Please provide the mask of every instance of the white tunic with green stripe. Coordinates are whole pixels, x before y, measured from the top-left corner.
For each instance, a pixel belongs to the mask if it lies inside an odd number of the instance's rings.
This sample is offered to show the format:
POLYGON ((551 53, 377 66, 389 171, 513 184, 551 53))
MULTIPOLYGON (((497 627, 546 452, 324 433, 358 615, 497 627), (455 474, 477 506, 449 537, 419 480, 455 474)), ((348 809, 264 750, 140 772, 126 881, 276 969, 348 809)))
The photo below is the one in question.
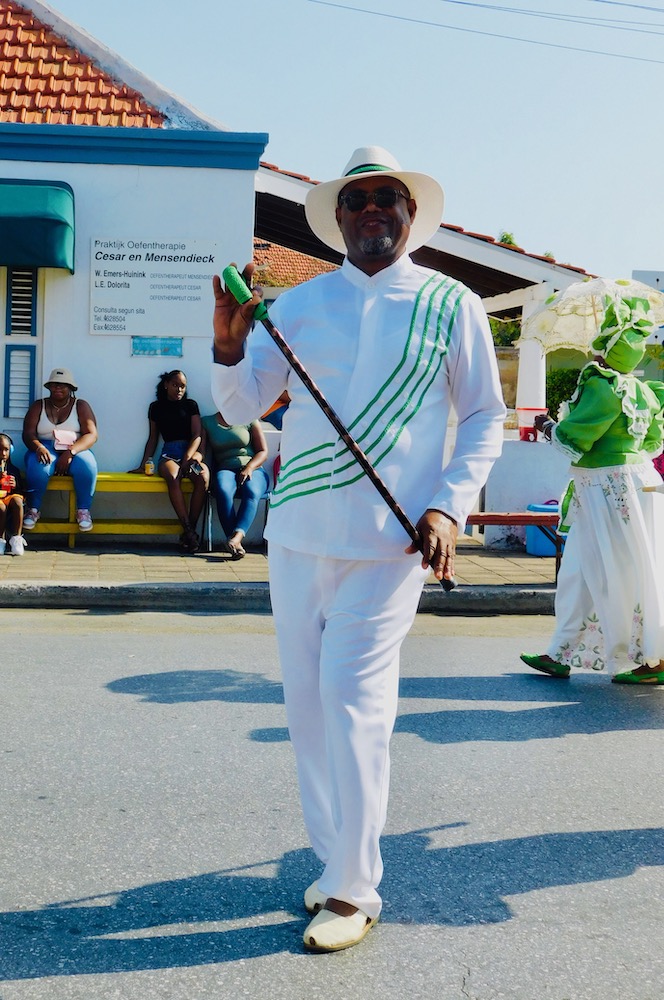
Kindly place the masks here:
MULTIPOLYGON (((270 308, 270 317, 414 524, 428 507, 446 512, 462 526, 501 449, 505 411, 488 320, 479 298, 460 283, 416 264, 407 255, 370 277, 345 260, 340 270, 314 279, 281 295, 270 308), (459 417, 456 444, 449 466, 443 469, 445 435, 451 405, 459 417)), ((342 559, 383 559, 400 557, 410 539, 263 328, 256 328, 249 337, 244 359, 234 367, 213 364, 212 389, 214 400, 228 423, 246 423, 265 411, 286 388, 293 399, 283 421, 280 475, 271 501, 266 538, 295 550, 342 559)))

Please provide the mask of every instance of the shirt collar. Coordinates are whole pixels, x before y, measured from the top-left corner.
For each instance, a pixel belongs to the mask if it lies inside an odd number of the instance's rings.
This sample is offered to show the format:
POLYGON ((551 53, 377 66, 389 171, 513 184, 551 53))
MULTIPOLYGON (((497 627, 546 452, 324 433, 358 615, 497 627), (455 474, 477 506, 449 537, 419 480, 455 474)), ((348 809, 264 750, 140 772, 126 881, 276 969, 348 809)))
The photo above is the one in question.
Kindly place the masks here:
POLYGON ((411 269, 414 265, 409 255, 405 252, 392 264, 371 276, 358 268, 345 257, 342 263, 341 270, 343 275, 350 283, 359 288, 365 290, 391 284, 399 277, 411 269))

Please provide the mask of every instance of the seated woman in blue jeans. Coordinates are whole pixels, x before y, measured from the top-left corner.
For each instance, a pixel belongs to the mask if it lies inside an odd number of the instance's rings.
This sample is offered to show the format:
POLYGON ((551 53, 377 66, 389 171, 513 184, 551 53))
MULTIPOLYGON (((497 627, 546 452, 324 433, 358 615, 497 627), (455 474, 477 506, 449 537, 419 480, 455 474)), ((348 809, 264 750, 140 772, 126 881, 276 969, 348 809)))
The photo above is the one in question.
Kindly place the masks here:
POLYGON ((268 455, 266 440, 258 420, 248 425, 228 425, 220 412, 203 416, 202 423, 208 448, 212 458, 212 481, 220 523, 227 539, 228 548, 234 560, 241 559, 246 553, 241 543, 255 517, 260 499, 267 491, 269 484, 268 475, 262 467, 268 455), (240 500, 237 515, 234 509, 235 496, 240 500))
POLYGON ((43 386, 49 390, 49 397, 34 401, 24 417, 23 440, 27 450, 25 463, 28 493, 28 506, 23 523, 24 529, 31 530, 39 519, 42 500, 51 476, 70 475, 73 479, 77 508, 76 517, 80 531, 90 531, 93 526, 90 510, 97 480, 97 462, 90 450, 97 440, 96 419, 90 406, 85 400, 76 398, 77 384, 71 372, 64 368, 55 368, 43 386))

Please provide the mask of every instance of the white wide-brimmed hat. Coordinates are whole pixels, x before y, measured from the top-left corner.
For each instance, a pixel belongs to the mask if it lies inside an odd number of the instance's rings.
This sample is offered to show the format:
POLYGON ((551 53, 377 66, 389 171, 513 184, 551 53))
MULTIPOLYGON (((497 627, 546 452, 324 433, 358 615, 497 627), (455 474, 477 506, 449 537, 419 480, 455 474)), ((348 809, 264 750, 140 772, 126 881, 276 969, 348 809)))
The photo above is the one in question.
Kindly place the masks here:
POLYGON ((62 383, 70 386, 73 391, 77 391, 78 387, 71 370, 64 368, 56 368, 51 371, 48 379, 44 382, 44 387, 48 388, 51 383, 62 383))
POLYGON ((400 180, 408 189, 417 206, 417 210, 406 246, 406 251, 412 251, 423 245, 438 229, 442 220, 444 201, 444 191, 435 179, 426 174, 403 170, 393 155, 381 147, 369 146, 356 149, 344 170, 343 177, 319 184, 308 192, 305 203, 305 214, 312 231, 322 242, 341 253, 346 253, 346 247, 335 216, 339 193, 350 182, 364 177, 381 176, 400 180))

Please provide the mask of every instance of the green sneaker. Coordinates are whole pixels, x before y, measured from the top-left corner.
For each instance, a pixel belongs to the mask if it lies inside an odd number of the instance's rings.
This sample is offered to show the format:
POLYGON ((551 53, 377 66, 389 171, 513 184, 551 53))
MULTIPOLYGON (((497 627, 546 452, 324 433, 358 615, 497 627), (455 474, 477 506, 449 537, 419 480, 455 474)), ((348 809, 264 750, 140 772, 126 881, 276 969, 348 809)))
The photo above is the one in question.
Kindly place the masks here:
POLYGON ((556 662, 546 655, 542 655, 522 653, 519 658, 530 667, 546 674, 552 677, 563 679, 569 678, 570 672, 570 667, 564 664, 556 662))
POLYGON ((638 674, 633 669, 616 675, 612 677, 612 682, 622 684, 639 684, 664 685, 664 671, 654 671, 638 674))

